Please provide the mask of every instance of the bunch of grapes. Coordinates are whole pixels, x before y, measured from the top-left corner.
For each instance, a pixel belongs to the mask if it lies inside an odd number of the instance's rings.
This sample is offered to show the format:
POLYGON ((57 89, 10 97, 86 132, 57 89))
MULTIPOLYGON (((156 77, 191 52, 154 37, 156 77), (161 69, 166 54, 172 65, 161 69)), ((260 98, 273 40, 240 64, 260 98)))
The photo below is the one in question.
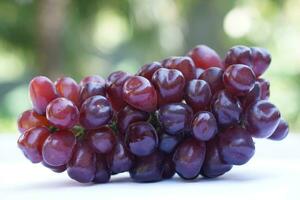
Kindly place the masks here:
POLYGON ((67 172, 70 178, 83 183, 93 182, 98 183, 109 182, 111 175, 128 172, 133 180, 139 182, 152 182, 171 178, 176 173, 184 179, 194 179, 200 175, 204 177, 213 178, 221 175, 232 169, 233 165, 243 165, 253 157, 255 150, 253 138, 267 138, 273 140, 282 140, 288 135, 288 124, 283 120, 277 107, 268 101, 270 83, 261 77, 271 62, 270 54, 265 49, 256 47, 234 46, 227 53, 224 60, 212 49, 204 45, 198 45, 183 57, 172 57, 145 65, 134 75, 121 71, 113 72, 106 80, 97 75, 85 77, 79 84, 71 78, 67 77, 60 78, 54 83, 46 77, 40 76, 31 79, 29 90, 33 108, 22 113, 18 121, 18 127, 21 134, 17 145, 32 163, 40 163, 55 172, 67 172))

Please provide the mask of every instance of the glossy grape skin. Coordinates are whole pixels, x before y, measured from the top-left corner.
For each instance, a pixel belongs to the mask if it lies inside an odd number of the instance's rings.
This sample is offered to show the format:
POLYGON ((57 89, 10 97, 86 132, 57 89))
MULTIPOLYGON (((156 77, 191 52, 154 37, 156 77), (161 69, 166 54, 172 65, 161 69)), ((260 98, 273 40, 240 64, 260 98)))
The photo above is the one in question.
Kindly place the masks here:
POLYGON ((67 98, 68 99, 78 106, 80 105, 80 87, 75 80, 69 77, 61 77, 63 78, 59 78, 55 83, 55 86, 58 96, 67 98))
POLYGON ((217 134, 218 130, 218 125, 216 120, 213 114, 209 112, 203 111, 205 112, 200 112, 196 114, 194 119, 192 123, 192 135, 197 139, 201 141, 207 141, 211 139, 217 134))
POLYGON ((202 80, 198 80, 194 79, 188 83, 185 89, 185 100, 189 106, 191 106, 194 112, 197 112, 201 110, 205 110, 209 108, 210 104, 210 99, 211 101, 212 95, 211 90, 209 85, 206 81, 202 80))
POLYGON ((46 163, 52 166, 61 166, 67 164, 70 159, 71 159, 73 150, 76 144, 76 139, 72 132, 65 130, 61 130, 52 134, 45 140, 42 151, 43 159, 46 163))
POLYGON ((95 75, 90 75, 92 76, 87 76, 85 77, 81 80, 79 85, 82 87, 83 86, 88 83, 94 82, 105 83, 105 78, 104 80, 101 76, 95 75))
POLYGON ((221 127, 225 127, 236 123, 240 121, 242 110, 241 104, 239 100, 224 90, 220 90, 213 98, 212 105, 212 111, 218 123, 221 127))
POLYGON ((141 76, 133 76, 128 79, 124 84, 123 89, 123 99, 130 105, 140 110, 148 112, 151 112, 155 110, 157 106, 157 94, 154 87, 150 82, 149 80, 141 76))
POLYGON ((191 57, 193 60, 197 68, 201 68, 206 69, 212 67, 218 67, 223 68, 223 66, 222 61, 220 57, 214 50, 209 47, 205 45, 199 45, 189 51, 187 55, 191 57))
POLYGON ((181 137, 179 136, 172 136, 165 133, 161 133, 163 134, 160 134, 160 140, 159 149, 160 151, 165 153, 168 154, 172 153, 181 140, 181 137))
POLYGON ((45 115, 47 105, 54 99, 57 97, 55 89, 55 87, 52 81, 46 77, 42 76, 37 76, 30 81, 29 88, 29 92, 33 106, 33 110, 39 114, 43 115, 44 113, 45 115))
POLYGON ((128 128, 126 133, 125 142, 127 147, 131 153, 137 156, 145 156, 149 155, 154 152, 158 145, 158 137, 157 133, 155 129, 150 123, 146 122, 136 122, 131 124, 128 128))
POLYGON ((18 119, 17 123, 18 125, 18 129, 20 133, 24 133, 27 130, 34 127, 38 127, 43 126, 48 127, 49 125, 49 123, 45 116, 39 114, 32 110, 28 110, 24 112, 23 112, 18 119))
POLYGON ((225 63, 226 67, 227 67, 233 64, 244 64, 248 66, 253 70, 254 74, 258 77, 264 73, 268 67, 271 61, 271 57, 269 53, 266 49, 255 47, 250 48, 245 46, 239 45, 241 46, 235 46, 230 49, 227 53, 225 59, 225 63))
POLYGON ((130 172, 130 176, 134 181, 139 182, 154 182, 162 180, 163 166, 163 156, 160 152, 156 151, 150 155, 143 157, 138 157, 133 167, 129 172, 130 172))
POLYGON ((158 105, 161 106, 169 103, 180 102, 182 101, 184 93, 185 81, 183 74, 179 71, 175 69, 169 69, 161 68, 154 73, 152 77, 152 82, 154 86, 156 89, 158 97, 158 105))
POLYGON ((29 129, 22 134, 19 138, 17 144, 18 142, 18 147, 21 149, 25 156, 27 158, 33 163, 38 163, 42 161, 43 160, 42 153, 42 149, 44 142, 50 134, 49 130, 45 127, 34 127, 30 129, 29 129))
POLYGON ((121 71, 117 71, 110 74, 107 79, 106 89, 107 93, 107 97, 109 100, 111 104, 114 111, 118 112, 128 104, 123 100, 123 86, 126 81, 132 76, 126 72, 121 71))
POLYGON ((171 57, 164 63, 164 67, 168 68, 169 69, 175 69, 179 71, 183 74, 186 81, 189 81, 195 78, 195 65, 193 61, 190 57, 186 56, 181 56, 183 57, 171 57))
POLYGON ((117 126, 119 131, 122 136, 124 136, 129 125, 132 123, 140 121, 147 121, 149 118, 149 113, 136 109, 128 105, 129 106, 124 107, 117 115, 117 126))
POLYGON ((158 113, 158 119, 161 125, 161 126, 168 134, 173 135, 178 135, 184 131, 189 131, 191 127, 191 120, 192 122, 193 113, 192 109, 187 105, 183 103, 175 103, 171 104, 168 104, 159 108, 158 113))
POLYGON ((172 155, 167 155, 169 156, 165 156, 163 163, 163 169, 162 178, 164 179, 168 179, 172 178, 175 174, 176 173, 175 169, 175 165, 172 159, 172 155))
POLYGON ((247 94, 245 96, 241 97, 241 101, 243 109, 244 110, 246 110, 248 107, 249 106, 259 100, 261 100, 261 90, 258 82, 255 82, 254 86, 251 91, 247 94))
POLYGON ((245 65, 241 64, 234 64, 230 66, 224 71, 223 78, 223 80, 226 90, 232 94, 236 96, 243 96, 250 92, 253 87, 256 79, 255 75, 251 68, 245 65))
POLYGON ((288 124, 285 120, 281 119, 280 120, 280 121, 276 129, 275 130, 272 134, 272 135, 267 138, 269 139, 278 141, 282 140, 287 137, 289 132, 289 128, 288 124))
POLYGON ((256 102, 250 106, 249 106, 245 112, 244 123, 247 130, 253 137, 260 138, 266 138, 272 135, 273 131, 274 132, 278 125, 280 121, 280 113, 276 106, 266 100, 262 100, 256 102))
POLYGON ((106 85, 105 81, 103 82, 89 82, 83 85, 81 88, 80 94, 81 102, 82 103, 87 99, 90 97, 98 95, 105 96, 106 96, 106 85))
POLYGON ((195 79, 200 79, 201 74, 205 71, 203 70, 205 69, 197 68, 195 70, 195 79))
POLYGON ((214 94, 219 91, 223 89, 224 88, 223 79, 223 70, 217 67, 212 67, 207 69, 201 74, 199 79, 206 81, 209 84, 212 94, 214 94))
POLYGON ((118 141, 113 151, 107 155, 107 159, 111 170, 113 174, 121 173, 124 172, 128 171, 132 168, 134 161, 134 157, 130 154, 121 141, 118 141))
POLYGON ((93 181, 93 182, 98 183, 105 183, 109 181, 111 176, 111 172, 107 164, 106 160, 104 156, 100 154, 97 154, 96 169, 95 177, 93 181))
POLYGON ((264 79, 261 79, 261 78, 257 80, 258 85, 259 83, 260 91, 260 99, 263 100, 268 100, 270 96, 270 82, 264 79))
POLYGON ((79 182, 84 183, 88 183, 94 180, 96 169, 96 156, 94 152, 85 141, 80 141, 82 142, 77 143, 74 149, 74 151, 71 159, 68 163, 67 174, 68 172, 69 177, 79 182))
POLYGON ((98 129, 89 131, 88 134, 88 138, 90 146, 94 149, 97 153, 106 154, 111 152, 115 146, 116 142, 116 139, 113 131, 110 127, 106 126, 104 126, 98 129))
POLYGON ((50 165, 44 161, 42 161, 42 165, 47 168, 48 168, 54 172, 58 173, 62 173, 63 172, 67 169, 67 165, 58 166, 54 166, 50 165))
POLYGON ((225 130, 221 133, 219 135, 218 142, 218 146, 219 152, 223 161, 228 164, 233 165, 242 165, 248 162, 253 156, 255 152, 255 148, 254 143, 252 138, 245 129, 241 127, 236 125, 229 128, 225 130))
POLYGON ((50 123, 61 129, 69 129, 76 125, 78 123, 79 117, 79 112, 76 105, 71 101, 65 98, 61 97, 59 97, 50 102, 47 107, 46 112, 46 116, 50 123))
POLYGON ((217 138, 212 140, 211 140, 206 143, 206 153, 205 158, 201 171, 201 175, 208 178, 214 178, 222 175, 231 170, 233 166, 229 164, 224 163, 221 158, 219 153, 217 143, 217 138))
POLYGON ((79 118, 80 123, 84 128, 89 129, 96 129, 108 123, 112 118, 113 112, 112 110, 109 102, 105 97, 101 96, 94 96, 85 100, 82 105, 80 111, 80 120, 79 118))
POLYGON ((146 64, 141 67, 137 73, 138 76, 142 76, 146 78, 150 81, 152 80, 152 75, 153 77, 154 72, 163 67, 160 62, 151 62, 153 63, 146 64))
POLYGON ((173 161, 175 164, 175 168, 178 175, 184 179, 194 179, 199 175, 205 156, 206 149, 205 144, 204 142, 200 141, 198 141, 192 138, 189 138, 184 141, 177 147, 173 157, 173 161))

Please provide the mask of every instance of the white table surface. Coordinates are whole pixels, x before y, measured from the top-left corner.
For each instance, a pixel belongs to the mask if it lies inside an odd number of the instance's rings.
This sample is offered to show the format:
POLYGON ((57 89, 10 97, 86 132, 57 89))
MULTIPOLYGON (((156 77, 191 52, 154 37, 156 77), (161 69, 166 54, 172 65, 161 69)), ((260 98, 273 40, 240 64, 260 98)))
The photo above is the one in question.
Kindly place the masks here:
POLYGON ((49 199, 54 200, 62 199, 66 200, 85 199, 96 199, 105 200, 121 198, 123 199, 137 199, 141 200, 152 199, 197 199, 201 200, 216 199, 220 200, 231 199, 253 200, 260 199, 280 200, 287 199, 293 199, 300 200, 300 135, 290 135, 285 141, 277 142, 266 140, 256 140, 256 154, 249 163, 243 166, 237 166, 224 176, 211 180, 199 178, 197 180, 186 182, 176 177, 172 179, 156 183, 150 183, 144 184, 132 182, 128 177, 128 174, 121 174, 113 177, 110 183, 97 185, 89 184, 87 185, 78 183, 68 178, 66 173, 58 174, 54 173, 40 165, 34 165, 27 161, 16 145, 16 141, 17 135, 11 134, 0 134, 0 200, 18 199, 29 200, 45 200, 49 199))

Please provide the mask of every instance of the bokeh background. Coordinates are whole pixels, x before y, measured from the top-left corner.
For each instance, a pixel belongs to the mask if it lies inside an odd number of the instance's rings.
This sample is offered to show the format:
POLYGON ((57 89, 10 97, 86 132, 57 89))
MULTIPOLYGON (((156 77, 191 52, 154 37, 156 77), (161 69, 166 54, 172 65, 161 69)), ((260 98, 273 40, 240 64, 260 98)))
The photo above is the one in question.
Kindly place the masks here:
POLYGON ((21 112, 30 107, 30 103, 27 90, 30 79, 34 76, 42 74, 48 76, 54 80, 61 76, 73 76, 78 82, 84 75, 97 74, 106 76, 112 71, 121 69, 134 73, 142 64, 174 55, 182 55, 197 44, 205 44, 211 46, 223 57, 228 49, 233 45, 242 44, 252 46, 261 46, 266 48, 272 53, 272 63, 270 68, 264 76, 271 82, 271 99, 280 109, 285 119, 287 119, 293 132, 300 132, 300 28, 300 0, 209 0, 108 0, 91 0, 87 1, 77 0, 0 0, 0 133, 16 133, 16 119, 21 112))

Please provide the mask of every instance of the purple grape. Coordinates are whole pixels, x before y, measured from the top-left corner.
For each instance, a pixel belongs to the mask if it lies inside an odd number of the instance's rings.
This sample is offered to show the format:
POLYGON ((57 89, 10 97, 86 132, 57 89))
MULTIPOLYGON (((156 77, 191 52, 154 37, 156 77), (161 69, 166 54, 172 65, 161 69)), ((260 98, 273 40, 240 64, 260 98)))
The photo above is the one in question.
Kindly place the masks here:
POLYGON ((89 131, 88 133, 88 137, 90 145, 97 153, 106 154, 111 152, 115 146, 116 142, 116 139, 113 131, 110 127, 106 126, 104 126, 98 129, 89 131))
POLYGON ((273 132, 271 136, 268 137, 268 139, 279 141, 282 140, 287 137, 287 136, 289 132, 289 127, 286 121, 282 119, 280 119, 280 121, 277 127, 274 132, 273 132))
POLYGON ((214 94, 219 91, 223 89, 224 88, 223 79, 223 72, 224 72, 221 68, 217 67, 212 67, 207 69, 200 75, 199 79, 206 81, 209 84, 212 94, 214 94))
POLYGON ((219 134, 218 142, 218 146, 219 152, 223 161, 228 164, 231 165, 242 165, 246 163, 251 159, 255 152, 255 148, 254 143, 252 138, 247 132, 245 129, 239 126, 232 126, 219 134))
POLYGON ((108 167, 106 160, 101 154, 97 154, 96 169, 95 177, 93 181, 93 182, 98 183, 104 183, 109 182, 111 176, 111 172, 109 168, 108 167))
POLYGON ((209 112, 204 112, 206 111, 197 113, 193 121, 192 126, 192 135, 197 139, 201 141, 207 141, 211 139, 216 135, 218 131, 218 127, 217 122, 213 114, 209 112))

